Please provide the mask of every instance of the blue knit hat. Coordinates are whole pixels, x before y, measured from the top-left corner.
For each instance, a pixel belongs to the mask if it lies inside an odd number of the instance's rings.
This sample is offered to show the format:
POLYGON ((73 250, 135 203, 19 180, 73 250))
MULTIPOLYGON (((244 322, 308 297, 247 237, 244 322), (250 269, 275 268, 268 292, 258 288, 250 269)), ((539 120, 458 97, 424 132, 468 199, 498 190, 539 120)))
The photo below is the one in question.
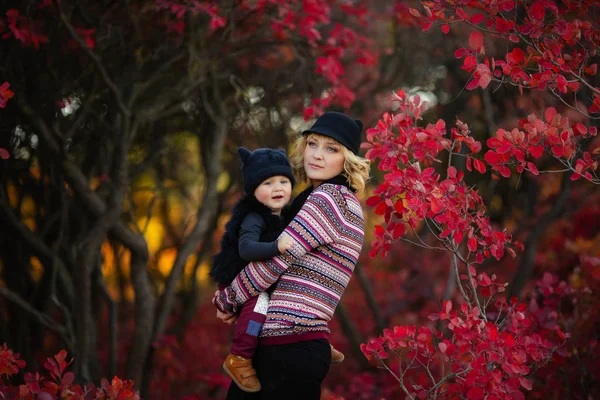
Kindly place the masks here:
POLYGON ((239 147, 238 152, 242 162, 242 172, 244 180, 244 190, 249 194, 253 194, 256 188, 265 180, 273 176, 281 175, 289 178, 293 187, 294 183, 294 177, 286 153, 282 150, 263 148, 251 151, 243 147, 239 147))
POLYGON ((311 128, 303 131, 303 135, 315 133, 335 139, 349 149, 355 154, 359 153, 361 141, 361 135, 363 127, 362 121, 358 120, 354 120, 345 114, 337 112, 326 112, 317 119, 311 128))

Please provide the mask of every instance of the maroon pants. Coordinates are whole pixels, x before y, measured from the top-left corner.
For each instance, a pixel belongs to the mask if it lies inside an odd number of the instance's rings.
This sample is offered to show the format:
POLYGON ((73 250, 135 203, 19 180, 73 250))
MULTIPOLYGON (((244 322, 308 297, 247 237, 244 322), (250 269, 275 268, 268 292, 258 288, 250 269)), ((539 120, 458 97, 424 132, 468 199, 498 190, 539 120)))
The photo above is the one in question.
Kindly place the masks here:
POLYGON ((254 355, 258 344, 258 337, 261 331, 266 318, 266 309, 268 305, 269 296, 265 293, 261 293, 259 296, 251 298, 242 307, 237 320, 235 335, 232 342, 231 354, 251 359, 254 355))

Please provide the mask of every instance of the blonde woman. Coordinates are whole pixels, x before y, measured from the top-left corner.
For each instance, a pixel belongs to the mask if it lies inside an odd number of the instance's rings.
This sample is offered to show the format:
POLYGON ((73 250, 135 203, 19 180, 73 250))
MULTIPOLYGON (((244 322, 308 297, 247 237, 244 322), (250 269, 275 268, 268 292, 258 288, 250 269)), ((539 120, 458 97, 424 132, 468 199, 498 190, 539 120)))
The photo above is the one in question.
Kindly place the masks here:
POLYGON ((320 400, 321 384, 328 371, 332 356, 328 339, 329 331, 328 324, 348 284, 362 248, 364 237, 364 220, 360 203, 356 196, 364 190, 370 168, 368 161, 358 156, 361 140, 362 122, 336 112, 329 112, 322 115, 296 142, 290 156, 293 173, 299 182, 307 182, 311 185, 294 200, 291 210, 292 220, 281 235, 293 239, 292 248, 266 261, 252 262, 241 271, 229 286, 217 292, 213 301, 219 310, 216 315, 226 323, 233 323, 237 311, 245 302, 271 287, 271 297, 262 306, 259 298, 255 310, 262 308, 267 315, 260 333, 259 344, 253 363, 263 388, 259 393, 244 393, 234 383, 230 387, 227 399, 291 399, 320 400))

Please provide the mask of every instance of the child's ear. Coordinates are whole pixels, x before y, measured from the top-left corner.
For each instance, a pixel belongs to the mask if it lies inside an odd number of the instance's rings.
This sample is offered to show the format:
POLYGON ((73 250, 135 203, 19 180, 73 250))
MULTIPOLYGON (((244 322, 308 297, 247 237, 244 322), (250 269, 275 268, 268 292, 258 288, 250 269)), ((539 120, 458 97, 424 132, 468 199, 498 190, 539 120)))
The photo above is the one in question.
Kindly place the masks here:
POLYGON ((241 159, 243 164, 246 164, 249 159, 251 155, 251 151, 243 147, 239 147, 238 149, 238 153, 241 159))

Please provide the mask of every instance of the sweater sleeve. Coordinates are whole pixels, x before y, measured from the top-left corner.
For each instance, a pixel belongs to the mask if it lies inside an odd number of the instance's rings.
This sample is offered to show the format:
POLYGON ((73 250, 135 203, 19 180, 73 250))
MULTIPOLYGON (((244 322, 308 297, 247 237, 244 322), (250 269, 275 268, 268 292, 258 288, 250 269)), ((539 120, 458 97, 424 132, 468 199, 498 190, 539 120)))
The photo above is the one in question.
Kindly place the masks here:
POLYGON ((277 241, 269 242, 260 242, 260 237, 265 228, 265 221, 256 213, 249 213, 242 223, 240 228, 240 232, 238 244, 239 255, 247 262, 259 260, 266 260, 280 254, 277 245, 277 241))
POLYGON ((327 191, 317 188, 310 195, 299 212, 286 228, 281 235, 289 235, 294 241, 292 248, 284 253, 269 260, 249 263, 236 277, 230 286, 221 291, 216 297, 217 306, 223 311, 234 314, 239 306, 243 304, 250 298, 269 288, 294 262, 317 247, 333 243, 339 235, 338 229, 344 224, 344 215, 345 201, 341 195, 336 195, 332 190, 327 191))

